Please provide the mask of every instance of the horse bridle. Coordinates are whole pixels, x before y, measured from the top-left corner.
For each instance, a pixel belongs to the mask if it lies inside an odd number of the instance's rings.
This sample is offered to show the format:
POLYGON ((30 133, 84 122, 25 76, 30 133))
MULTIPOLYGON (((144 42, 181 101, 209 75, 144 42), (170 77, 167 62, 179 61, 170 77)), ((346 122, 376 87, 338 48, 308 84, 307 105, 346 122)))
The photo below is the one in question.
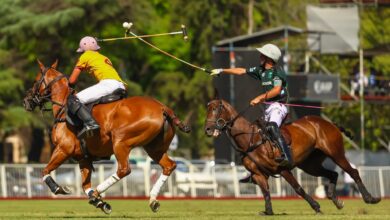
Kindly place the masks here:
MULTIPOLYGON (((215 120, 207 120, 207 122, 210 122, 215 124, 215 129, 222 131, 226 129, 227 128, 231 128, 236 120, 238 118, 243 114, 251 107, 250 105, 240 112, 234 117, 226 121, 225 119, 221 117, 224 107, 223 103, 221 99, 219 99, 219 102, 217 112, 217 116, 215 120)), ((206 104, 209 105, 210 103, 206 104)))
MULTIPOLYGON (((207 122, 210 122, 215 124, 215 129, 222 131, 227 127, 227 125, 231 123, 231 120, 227 121, 223 118, 221 117, 222 113, 222 112, 224 108, 222 101, 223 100, 219 100, 219 102, 217 110, 217 116, 215 120, 212 120, 208 119, 207 122)), ((210 105, 210 103, 209 103, 206 105, 210 105)))
MULTIPOLYGON (((222 101, 223 100, 219 100, 218 110, 216 120, 207 120, 207 122, 211 122, 215 124, 215 129, 220 130, 218 131, 223 131, 226 129, 231 130, 237 118, 244 114, 251 106, 250 105, 240 112, 234 117, 227 121, 223 118, 220 117, 224 108, 222 101)), ((261 138, 261 140, 255 143, 253 143, 253 135, 260 132, 254 130, 251 132, 246 134, 251 134, 250 143, 247 150, 245 151, 241 150, 234 142, 230 137, 229 139, 232 144, 233 148, 237 151, 245 154, 252 151, 262 144, 265 143, 265 138, 261 138)), ((210 104, 209 102, 208 105, 210 104)))
POLYGON ((63 74, 61 74, 48 83, 45 82, 45 77, 46 73, 53 67, 45 67, 41 72, 41 77, 38 81, 38 82, 34 84, 34 86, 32 90, 33 93, 31 94, 34 105, 39 106, 41 110, 48 110, 43 107, 44 102, 50 102, 55 105, 59 105, 60 107, 64 107, 64 105, 55 101, 51 100, 51 86, 55 83, 63 78, 67 77, 63 74), (44 87, 45 86, 42 92, 40 94, 39 90, 43 83, 44 87))

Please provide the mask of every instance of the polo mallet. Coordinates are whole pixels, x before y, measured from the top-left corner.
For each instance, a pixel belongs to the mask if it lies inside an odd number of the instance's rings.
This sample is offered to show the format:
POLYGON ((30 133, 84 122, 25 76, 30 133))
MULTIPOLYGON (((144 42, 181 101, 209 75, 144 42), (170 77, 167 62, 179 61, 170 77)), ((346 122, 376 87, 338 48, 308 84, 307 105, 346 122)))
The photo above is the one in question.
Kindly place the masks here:
MULTIPOLYGON (((196 69, 198 69, 210 74, 211 72, 211 71, 205 68, 200 67, 183 60, 165 51, 150 43, 142 38, 141 39, 142 35, 138 36, 132 32, 130 30, 133 24, 134 23, 124 22, 123 24, 123 28, 125 28, 125 37, 127 37, 127 34, 131 34, 133 37, 138 39, 149 46, 157 50, 165 55, 170 57, 183 63, 196 69)), ((187 39, 188 39, 187 33, 186 29, 184 25, 182 25, 182 29, 181 33, 182 33, 184 37, 182 38, 187 39)))
MULTIPOLYGON (((187 29, 186 31, 186 26, 182 24, 181 27, 181 31, 172 32, 156 34, 143 35, 135 36, 127 36, 128 33, 125 34, 125 37, 111 38, 102 39, 98 39, 97 41, 102 42, 114 41, 119 40, 123 40, 141 38, 146 38, 162 36, 173 35, 183 35, 183 39, 186 41, 188 40, 187 29)), ((122 27, 128 30, 129 30, 133 24, 134 23, 124 22, 122 27)))

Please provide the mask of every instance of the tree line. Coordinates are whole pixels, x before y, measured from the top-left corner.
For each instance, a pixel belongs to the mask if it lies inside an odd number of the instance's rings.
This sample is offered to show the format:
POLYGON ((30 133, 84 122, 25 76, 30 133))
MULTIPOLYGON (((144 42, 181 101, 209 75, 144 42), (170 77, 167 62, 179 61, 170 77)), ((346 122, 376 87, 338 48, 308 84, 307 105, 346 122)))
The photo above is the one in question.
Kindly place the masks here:
MULTIPOLYGON (((132 31, 138 34, 151 34, 178 31, 181 24, 186 24, 190 38, 186 43, 180 36, 155 37, 148 40, 162 49, 192 63, 210 68, 212 56, 211 47, 219 40, 247 33, 249 28, 257 31, 271 27, 288 24, 304 28, 306 23, 305 7, 308 3, 317 5, 318 1, 300 0, 255 1, 251 0, 191 0, 187 1, 173 0, 168 1, 160 0, 137 1, 133 0, 64 0, 60 1, 44 0, 29 1, 25 0, 1 0, 0 9, 0 137, 2 141, 6 135, 25 127, 42 128, 51 124, 50 120, 43 121, 38 116, 39 112, 27 113, 20 104, 26 90, 32 86, 34 78, 39 70, 36 62, 36 58, 48 65, 59 59, 59 71, 69 76, 79 56, 75 51, 81 38, 86 35, 103 38, 124 36, 123 21, 130 21, 134 23, 132 31)), ((157 99, 174 109, 178 115, 191 123, 193 131, 190 135, 181 135, 179 148, 188 150, 194 158, 212 154, 213 142, 203 134, 203 127, 206 114, 206 104, 213 94, 212 79, 206 74, 167 57, 135 39, 100 43, 102 53, 109 57, 116 68, 129 85, 128 90, 129 95, 148 95, 157 99)), ((363 46, 370 48, 389 43, 389 9, 374 8, 365 10, 362 16, 363 46)), ((368 134, 367 143, 372 149, 377 149, 381 146, 373 144, 376 136, 388 136, 382 126, 389 125, 389 105, 371 105, 366 109, 368 134), (373 112, 381 112, 385 117, 379 117, 373 112)), ((350 103, 347 107, 337 104, 329 106, 327 114, 339 123, 352 128, 355 133, 359 133, 356 126, 358 106, 350 103)), ((356 60, 337 62, 337 58, 330 56, 323 61, 336 73, 346 76, 356 60)), ((388 56, 375 57, 372 65, 382 69, 388 76, 390 67, 388 56)), ((82 77, 76 88, 79 90, 94 83, 89 77, 82 77)), ((297 39, 295 48, 301 47, 305 39, 297 39)))

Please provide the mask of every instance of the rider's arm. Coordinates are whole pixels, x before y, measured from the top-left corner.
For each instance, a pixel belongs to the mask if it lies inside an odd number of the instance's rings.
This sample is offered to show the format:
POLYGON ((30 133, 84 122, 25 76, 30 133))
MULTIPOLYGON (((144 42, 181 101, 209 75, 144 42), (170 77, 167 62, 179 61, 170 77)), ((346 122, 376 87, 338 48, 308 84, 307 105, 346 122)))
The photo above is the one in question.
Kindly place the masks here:
POLYGON ((269 91, 258 96, 251 100, 250 104, 253 105, 255 105, 265 101, 268 99, 270 99, 279 95, 282 89, 282 86, 276 86, 269 91))
POLYGON ((213 69, 210 74, 211 75, 213 76, 218 75, 222 73, 226 74, 241 75, 246 73, 246 69, 242 68, 233 68, 225 69, 219 68, 221 69, 213 69))
POLYGON ((246 73, 246 69, 242 68, 231 68, 227 69, 223 69, 223 73, 237 75, 241 75, 246 73))
POLYGON ((74 85, 76 82, 81 72, 81 69, 76 66, 73 71, 69 79, 69 83, 70 85, 74 85))
POLYGON ((265 101, 266 99, 270 99, 277 96, 281 93, 282 87, 283 86, 276 86, 269 91, 267 93, 263 94, 264 96, 265 101))

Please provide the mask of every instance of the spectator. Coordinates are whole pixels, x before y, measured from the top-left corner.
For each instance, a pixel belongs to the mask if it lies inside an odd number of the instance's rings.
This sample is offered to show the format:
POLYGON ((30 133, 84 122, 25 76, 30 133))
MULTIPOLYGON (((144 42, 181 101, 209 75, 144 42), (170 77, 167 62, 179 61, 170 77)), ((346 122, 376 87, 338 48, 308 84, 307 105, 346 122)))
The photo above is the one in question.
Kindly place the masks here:
MULTIPOLYGON (((362 83, 360 76, 359 63, 356 63, 354 67, 352 73, 352 77, 350 82, 351 86, 350 94, 351 96, 355 95, 359 95, 360 93, 360 86, 362 83)), ((366 89, 368 86, 368 78, 364 73, 363 84, 366 89)), ((366 72, 366 70, 363 71, 366 72)))

